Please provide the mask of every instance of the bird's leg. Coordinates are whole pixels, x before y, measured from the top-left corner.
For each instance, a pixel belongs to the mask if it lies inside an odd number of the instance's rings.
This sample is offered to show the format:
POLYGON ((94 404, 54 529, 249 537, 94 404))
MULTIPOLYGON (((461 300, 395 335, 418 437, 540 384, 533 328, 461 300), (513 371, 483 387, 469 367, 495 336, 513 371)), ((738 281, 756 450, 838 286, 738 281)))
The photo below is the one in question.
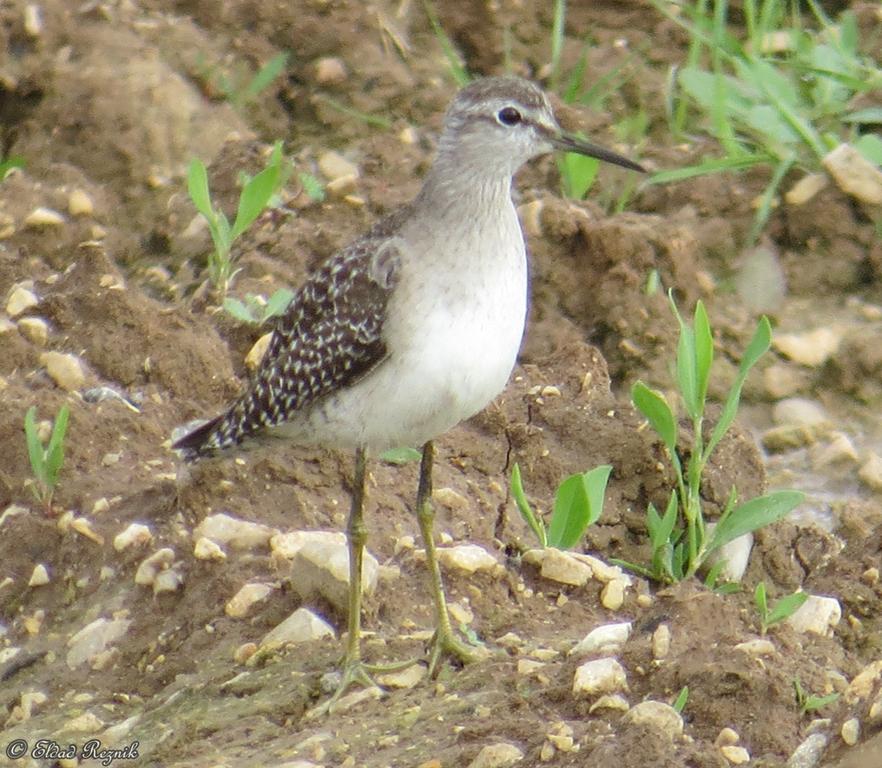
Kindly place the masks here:
POLYGON ((362 578, 363 554, 367 536, 367 530, 363 520, 363 513, 365 494, 366 450, 360 446, 356 452, 351 501, 351 506, 347 529, 350 577, 348 607, 348 632, 346 648, 342 664, 342 679, 335 693, 326 706, 330 707, 354 682, 368 687, 375 685, 361 659, 360 634, 361 626, 362 578))
POLYGON ((425 548, 436 612, 436 627, 429 659, 429 676, 434 677, 439 670, 440 661, 446 656, 454 657, 464 664, 477 660, 477 655, 454 634, 451 625, 439 565, 437 560, 433 532, 434 511, 431 505, 432 487, 432 467, 434 455, 434 447, 432 442, 428 440, 423 447, 420 468, 420 475, 416 505, 419 524, 425 548))

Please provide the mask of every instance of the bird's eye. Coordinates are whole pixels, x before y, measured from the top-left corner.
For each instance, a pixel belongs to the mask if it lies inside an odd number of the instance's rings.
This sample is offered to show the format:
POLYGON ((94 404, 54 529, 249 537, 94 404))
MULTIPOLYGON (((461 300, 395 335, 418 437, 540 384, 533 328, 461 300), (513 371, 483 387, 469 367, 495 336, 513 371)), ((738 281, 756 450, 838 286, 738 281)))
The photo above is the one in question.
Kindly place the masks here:
POLYGON ((522 121, 522 117, 520 113, 515 107, 507 106, 498 112, 497 118, 500 123, 507 126, 514 126, 522 121))

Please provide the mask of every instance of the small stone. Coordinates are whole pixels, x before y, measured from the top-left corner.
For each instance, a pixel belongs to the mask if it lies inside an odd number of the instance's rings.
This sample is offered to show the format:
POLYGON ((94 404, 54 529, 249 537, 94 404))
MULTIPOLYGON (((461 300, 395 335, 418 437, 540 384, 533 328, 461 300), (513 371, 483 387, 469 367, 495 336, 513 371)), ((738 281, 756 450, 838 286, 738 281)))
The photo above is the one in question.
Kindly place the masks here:
POLYGON ((79 534, 102 547, 104 543, 104 537, 93 529, 91 522, 87 518, 81 517, 75 517, 70 524, 70 528, 79 534))
POLYGON ((653 633, 651 641, 652 655, 655 660, 662 660, 666 658, 670 652, 671 642, 671 631, 668 624, 664 623, 659 625, 653 633))
POLYGON ((117 552, 121 552, 130 547, 137 546, 143 546, 151 543, 153 539, 153 535, 148 526, 138 523, 132 523, 114 538, 113 543, 114 548, 117 552))
POLYGON ((122 457, 122 452, 108 452, 103 455, 101 460, 102 466, 109 467, 114 466, 119 463, 122 457))
POLYGON ((20 285, 16 285, 11 289, 6 305, 6 313, 13 318, 39 304, 39 299, 33 291, 20 285))
POLYGON ((35 709, 49 700, 46 694, 40 691, 28 691, 22 693, 20 697, 19 704, 15 706, 5 724, 7 728, 19 723, 26 722, 30 720, 35 709))
POLYGON ((730 764, 737 765, 745 764, 750 762, 751 756, 747 749, 743 747, 734 745, 726 745, 719 748, 723 756, 730 764))
POLYGON ((96 733, 104 728, 104 723, 97 716, 90 712, 86 712, 69 720, 64 724, 63 729, 67 731, 82 733, 96 733))
POLYGON ((463 510, 469 508, 469 500, 458 492, 448 487, 442 487, 433 491, 432 498, 436 501, 451 510, 463 510))
POLYGON ((510 631, 495 640, 497 644, 504 648, 515 649, 522 647, 524 644, 524 639, 515 633, 510 631))
POLYGON ((327 151, 318 158, 318 167, 327 180, 332 180, 347 176, 355 176, 357 179, 360 175, 358 166, 351 162, 335 151, 327 151))
MULTIPOLYGON (((732 540, 711 553, 706 561, 709 569, 719 562, 723 563, 719 575, 724 581, 739 583, 746 572, 754 540, 753 534, 749 532, 732 540)), ((706 527, 708 538, 712 535, 716 523, 708 523, 706 527)))
POLYGON ((342 176, 329 180, 325 186, 325 190, 330 198, 335 199, 344 199, 355 192, 358 186, 358 176, 354 174, 342 176))
POLYGON ((28 584, 29 587, 33 587, 42 586, 48 584, 50 580, 46 566, 42 564, 37 564, 34 568, 28 584))
POLYGON ((544 662, 533 659, 520 658, 517 663, 517 674, 524 676, 528 676, 534 674, 548 665, 544 662))
POLYGON ((419 138, 416 130, 411 126, 405 126, 400 132, 398 136, 400 142, 406 146, 413 146, 418 142, 419 138))
POLYGON ((740 741, 740 736, 735 730, 729 727, 724 727, 720 732, 714 742, 715 746, 720 747, 734 745, 740 741))
POLYGON ((394 546, 394 555, 398 555, 404 552, 412 552, 415 547, 415 540, 413 536, 409 535, 404 535, 396 539, 394 546))
POLYGON ((614 579, 606 584, 602 589, 600 599, 603 606, 608 609, 614 611, 618 610, 623 606, 627 584, 624 580, 614 579))
POLYGON ((474 613, 466 606, 458 602, 453 602, 448 605, 449 613, 451 617, 457 624, 468 625, 474 621, 474 613))
POLYGON ((683 719, 679 712, 666 703, 650 700, 646 700, 635 705, 625 714, 624 719, 629 722, 636 724, 647 725, 673 738, 683 734, 683 719))
POLYGON ((31 3, 24 6, 24 13, 23 26, 27 35, 33 38, 39 38, 43 31, 43 27, 42 12, 40 6, 31 3))
POLYGON ((225 613, 232 618, 242 618, 246 616, 254 605, 267 599, 274 589, 271 584, 254 582, 246 584, 237 592, 235 596, 228 601, 225 607, 225 613))
POLYGON ((589 708, 589 713, 593 713, 597 710, 606 709, 613 711, 626 712, 631 708, 626 698, 620 694, 612 694, 610 695, 604 695, 598 698, 589 708))
MULTIPOLYGON (((349 555, 344 536, 335 537, 327 532, 299 532, 303 534, 311 534, 297 550, 290 562, 291 573, 297 576, 292 581, 293 587, 303 601, 309 601, 319 594, 341 610, 345 610, 348 604, 349 582, 349 555)), ((362 590, 364 594, 371 594, 375 588, 378 579, 379 563, 371 553, 365 550, 362 571, 362 590)))
POLYGON ((841 618, 841 606, 836 598, 811 595, 801 607, 785 620, 795 631, 803 633, 810 632, 823 636, 829 636, 832 632, 832 628, 838 624, 841 618))
POLYGON ((66 219, 61 213, 47 207, 39 207, 35 209, 25 218, 24 223, 26 227, 35 228, 39 228, 59 226, 65 223, 66 219))
POLYGON ((405 669, 377 676, 377 682, 385 688, 405 689, 409 689, 413 688, 423 680, 427 673, 427 668, 421 664, 413 664, 405 668, 405 669))
POLYGON ((577 696, 588 696, 605 693, 612 693, 627 689, 627 678, 625 670, 615 658, 607 657, 586 662, 578 667, 574 677, 573 694, 577 696))
POLYGON ((835 329, 822 327, 804 333, 784 334, 778 334, 773 337, 773 346, 780 352, 795 362, 807 367, 816 368, 824 364, 839 348, 842 337, 842 331, 835 329))
POLYGON ((273 333, 269 332, 260 337, 253 345, 245 357, 245 365, 252 372, 257 370, 263 358, 270 343, 273 333))
POLYGON ((593 571, 590 566, 580 561, 571 554, 552 547, 545 549, 540 573, 542 577, 560 583, 576 586, 583 586, 593 576, 593 571))
POLYGON ((863 463, 858 472, 858 476, 862 483, 872 490, 878 492, 882 491, 882 458, 876 453, 871 451, 867 455, 863 463))
POLYGON ((475 759, 469 764, 468 768, 508 768, 523 760, 524 754, 519 748, 509 743, 501 742, 483 747, 475 759))
POLYGON ((227 556, 224 550, 215 542, 205 537, 199 537, 194 546, 194 557, 199 560, 220 562, 225 560, 227 556))
POLYGON ((882 677, 882 660, 877 660, 866 666, 850 683, 845 693, 845 699, 847 703, 854 704, 867 699, 871 695, 876 684, 882 677))
POLYGON ((786 768, 816 768, 819 764, 828 743, 828 738, 823 734, 817 733, 809 736, 798 746, 791 755, 786 764, 786 768))
POLYGON ((796 182, 785 195, 785 200, 789 205, 798 206, 805 204, 810 200, 828 184, 828 178, 825 174, 819 173, 810 173, 805 175, 796 182))
POLYGON ((136 584, 144 586, 152 586, 159 572, 167 568, 173 563, 175 555, 174 550, 170 548, 163 548, 158 550, 147 558, 139 565, 134 578, 136 584))
POLYGON ((23 618, 23 625, 26 631, 30 636, 35 637, 40 633, 45 616, 45 611, 42 609, 38 609, 32 614, 23 618))
POLYGON ((58 386, 68 391, 74 391, 80 389, 85 382, 85 375, 82 364, 79 358, 72 354, 50 351, 40 354, 40 364, 46 368, 49 375, 58 386))
POLYGON ((441 547, 437 549, 437 556, 438 562, 447 568, 460 570, 466 573, 471 574, 480 571, 496 572, 500 567, 498 561, 485 548, 472 544, 462 544, 451 547, 441 547))
POLYGON ((862 573, 860 578, 863 583, 873 586, 879 582, 880 572, 878 568, 874 566, 871 566, 862 573))
POLYGON ((630 622, 617 623, 602 625, 589 632, 579 643, 570 650, 568 655, 585 655, 595 653, 610 654, 617 653, 626 642, 630 636, 632 626, 630 622))
POLYGON ((153 590, 155 596, 164 593, 172 593, 178 590, 183 584, 183 576, 173 567, 161 571, 157 574, 153 582, 153 590))
POLYGON ((766 393, 774 400, 793 396, 803 388, 806 384, 803 372, 794 368, 793 366, 781 363, 774 363, 763 370, 763 383, 766 393))
POLYGON ((274 649, 289 644, 295 644, 317 640, 326 637, 337 638, 333 627, 320 617, 308 609, 301 607, 294 611, 290 616, 267 633, 259 643, 262 650, 274 649))
POLYGON ((772 415, 773 421, 779 425, 793 425, 813 427, 817 427, 829 424, 830 419, 822 405, 816 401, 805 398, 794 397, 777 402, 773 408, 772 415))
POLYGON ((247 642, 237 647, 233 656, 234 662, 241 665, 246 663, 256 652, 258 648, 257 644, 253 642, 247 642))
POLYGON ((766 639, 761 639, 757 638, 734 645, 735 650, 738 650, 752 656, 770 656, 775 654, 776 649, 773 643, 766 639))
POLYGON ((18 321, 17 326, 21 335, 29 341, 39 346, 45 346, 48 340, 49 327, 47 322, 41 318, 33 317, 26 317, 18 321))
POLYGON ((101 497, 93 503, 92 510, 92 514, 102 514, 110 510, 110 503, 106 497, 101 497))
POLYGON ((856 149, 847 143, 842 143, 822 159, 822 164, 832 177, 840 189, 864 203, 875 206, 882 205, 882 172, 856 149))
POLYGON ((70 194, 68 198, 68 212, 73 216, 91 216, 94 211, 94 204, 90 196, 83 189, 74 189, 70 194))
POLYGON ((554 757, 556 753, 556 749, 552 743, 548 741, 544 741, 540 751, 540 761, 545 762, 550 762, 554 757))
POLYGON ((66 658, 67 665, 73 669, 85 663, 91 664, 111 645, 125 636, 132 622, 126 618, 99 618, 87 625, 71 636, 67 643, 68 651, 66 658))
POLYGON ((273 536, 279 532, 267 526, 239 519, 227 514, 221 513, 204 518, 194 531, 194 537, 206 537, 221 545, 228 545, 236 549, 249 550, 267 546, 273 536))
POLYGON ((761 440, 764 448, 771 453, 781 453, 813 445, 819 436, 817 428, 795 425, 784 425, 772 428, 763 433, 761 440))
POLYGON ((340 58, 334 57, 321 57, 315 63, 315 76, 316 82, 320 85, 338 85, 344 83, 349 75, 345 64, 340 58))
POLYGON ((858 453, 851 439, 845 434, 841 432, 832 432, 829 437, 829 442, 823 445, 814 446, 811 455, 812 466, 816 470, 820 470, 838 466, 857 463, 859 459, 858 453))
POLYGON ((850 746, 854 746, 859 740, 861 731, 860 722, 857 718, 850 718, 843 723, 840 731, 843 742, 850 746))

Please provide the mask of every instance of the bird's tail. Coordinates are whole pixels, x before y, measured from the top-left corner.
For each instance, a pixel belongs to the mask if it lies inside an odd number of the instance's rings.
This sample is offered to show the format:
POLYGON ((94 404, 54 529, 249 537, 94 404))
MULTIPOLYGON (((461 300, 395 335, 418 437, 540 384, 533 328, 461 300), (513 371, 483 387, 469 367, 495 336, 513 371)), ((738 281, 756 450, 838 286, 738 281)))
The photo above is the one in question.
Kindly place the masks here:
MULTIPOLYGON (((187 461, 193 461, 201 457, 209 455, 224 447, 218 439, 218 429, 226 416, 222 414, 212 419, 200 424, 179 437, 173 436, 172 449, 180 452, 181 456, 187 461)), ((174 432, 179 432, 186 428, 180 428, 174 432)))

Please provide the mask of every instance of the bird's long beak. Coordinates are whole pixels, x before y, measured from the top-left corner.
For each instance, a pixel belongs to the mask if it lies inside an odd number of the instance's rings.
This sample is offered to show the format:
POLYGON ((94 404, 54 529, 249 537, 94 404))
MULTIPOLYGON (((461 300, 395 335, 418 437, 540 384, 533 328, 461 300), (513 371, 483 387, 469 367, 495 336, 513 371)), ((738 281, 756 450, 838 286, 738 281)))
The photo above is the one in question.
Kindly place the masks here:
POLYGON ((571 135, 563 133, 559 133, 548 137, 552 145, 557 149, 568 152, 572 152, 595 158, 599 160, 621 166, 639 172, 646 172, 642 166, 615 152, 582 140, 571 135))

